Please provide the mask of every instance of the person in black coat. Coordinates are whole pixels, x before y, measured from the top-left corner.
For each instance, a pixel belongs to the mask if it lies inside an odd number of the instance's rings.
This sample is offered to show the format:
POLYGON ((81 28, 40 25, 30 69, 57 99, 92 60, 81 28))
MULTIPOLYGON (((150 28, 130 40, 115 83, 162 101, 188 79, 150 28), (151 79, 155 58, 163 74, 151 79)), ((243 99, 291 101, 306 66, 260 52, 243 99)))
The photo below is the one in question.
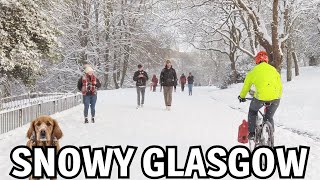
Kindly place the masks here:
POLYGON ((166 108, 166 110, 170 110, 171 109, 172 101, 172 95, 174 86, 178 85, 177 84, 177 77, 175 69, 172 68, 172 65, 170 60, 168 60, 167 59, 165 68, 161 71, 160 78, 160 82, 162 87, 163 85, 164 96, 166 108))
POLYGON ((146 73, 143 69, 143 67, 140 63, 138 66, 138 71, 135 72, 133 78, 134 81, 136 81, 137 99, 137 109, 141 107, 142 108, 144 104, 145 95, 146 83, 146 82, 148 79, 147 71, 146 73), (140 102, 140 96, 142 97, 140 102))

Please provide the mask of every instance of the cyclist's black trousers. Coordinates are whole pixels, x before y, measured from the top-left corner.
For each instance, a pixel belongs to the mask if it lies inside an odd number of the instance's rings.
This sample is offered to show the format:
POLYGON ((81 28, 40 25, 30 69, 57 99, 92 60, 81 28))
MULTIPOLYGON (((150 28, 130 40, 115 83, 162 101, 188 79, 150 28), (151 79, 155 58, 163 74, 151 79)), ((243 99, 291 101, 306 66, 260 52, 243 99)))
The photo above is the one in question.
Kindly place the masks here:
MULTIPOLYGON (((263 107, 266 102, 266 101, 261 101, 255 98, 253 98, 250 105, 248 117, 249 127, 249 131, 250 133, 254 133, 255 132, 256 120, 258 116, 258 111, 263 107)), ((280 99, 275 99, 277 100, 269 101, 271 104, 271 105, 267 107, 266 116, 265 118, 272 124, 274 130, 274 122, 273 117, 280 103, 280 99)))

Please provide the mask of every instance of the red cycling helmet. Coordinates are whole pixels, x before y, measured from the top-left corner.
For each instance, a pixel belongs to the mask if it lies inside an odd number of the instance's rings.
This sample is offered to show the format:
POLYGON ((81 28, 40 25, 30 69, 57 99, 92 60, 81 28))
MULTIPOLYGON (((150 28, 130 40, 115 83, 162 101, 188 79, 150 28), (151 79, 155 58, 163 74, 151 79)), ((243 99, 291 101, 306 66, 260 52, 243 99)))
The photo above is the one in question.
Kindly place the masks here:
POLYGON ((258 64, 262 62, 264 62, 268 63, 269 62, 268 55, 265 51, 261 51, 256 55, 255 60, 257 65, 258 64))

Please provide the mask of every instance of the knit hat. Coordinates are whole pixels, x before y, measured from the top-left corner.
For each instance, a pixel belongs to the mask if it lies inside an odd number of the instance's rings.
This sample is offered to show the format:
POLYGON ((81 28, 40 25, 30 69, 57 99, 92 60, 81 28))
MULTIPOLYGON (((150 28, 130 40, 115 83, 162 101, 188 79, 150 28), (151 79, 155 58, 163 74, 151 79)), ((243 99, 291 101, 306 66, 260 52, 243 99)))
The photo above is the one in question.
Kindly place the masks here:
POLYGON ((87 73, 95 71, 89 66, 88 65, 85 69, 85 73, 87 74, 87 73))
POLYGON ((166 64, 168 64, 172 62, 170 60, 166 60, 166 64))

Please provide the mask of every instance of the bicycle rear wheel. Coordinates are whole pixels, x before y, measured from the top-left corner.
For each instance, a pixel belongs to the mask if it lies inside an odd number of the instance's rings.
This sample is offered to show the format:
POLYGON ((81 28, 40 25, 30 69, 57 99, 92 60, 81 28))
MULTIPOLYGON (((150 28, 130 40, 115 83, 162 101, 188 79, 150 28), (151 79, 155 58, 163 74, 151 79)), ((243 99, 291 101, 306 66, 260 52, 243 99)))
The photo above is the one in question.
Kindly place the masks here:
POLYGON ((262 130, 260 140, 261 145, 266 146, 268 146, 272 148, 274 147, 274 136, 273 132, 274 132, 272 124, 268 121, 264 122, 264 123, 262 127, 262 130))

